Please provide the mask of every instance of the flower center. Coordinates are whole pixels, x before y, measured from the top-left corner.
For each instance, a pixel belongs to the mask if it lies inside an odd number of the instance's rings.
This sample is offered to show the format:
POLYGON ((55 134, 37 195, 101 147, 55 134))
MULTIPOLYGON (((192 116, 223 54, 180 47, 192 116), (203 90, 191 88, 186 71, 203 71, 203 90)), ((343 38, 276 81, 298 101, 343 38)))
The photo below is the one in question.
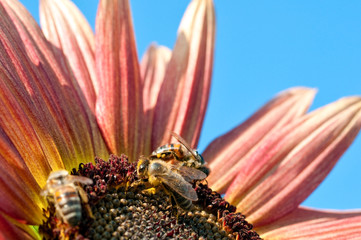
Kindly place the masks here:
POLYGON ((40 228, 46 238, 53 239, 146 239, 261 239, 257 233, 252 230, 253 226, 246 221, 244 216, 239 213, 235 213, 236 208, 221 198, 220 194, 213 191, 205 184, 196 182, 193 184, 198 196, 198 201, 194 202, 190 210, 184 210, 172 202, 170 195, 165 192, 163 188, 157 188, 155 192, 149 190, 149 186, 138 180, 135 164, 129 163, 126 156, 117 157, 112 154, 108 162, 97 158, 95 166, 90 163, 80 165, 79 170, 73 170, 73 174, 93 179, 94 185, 84 187, 89 197, 89 203, 93 216, 85 212, 83 207, 82 222, 77 226, 72 227, 62 222, 56 215, 54 207, 50 205, 47 212, 47 220, 40 228))
POLYGON ((220 238, 227 237, 227 232, 221 229, 220 224, 216 222, 216 216, 200 210, 200 208, 187 212, 178 208, 175 214, 168 195, 161 191, 154 194, 145 194, 141 192, 144 187, 138 187, 135 189, 128 189, 127 191, 123 188, 116 190, 111 190, 93 209, 93 213, 96 218, 86 236, 92 239, 101 239, 114 237, 115 240, 120 237, 136 239, 149 239, 153 237, 163 239, 172 238, 197 239, 201 237, 209 239, 216 237, 220 238))

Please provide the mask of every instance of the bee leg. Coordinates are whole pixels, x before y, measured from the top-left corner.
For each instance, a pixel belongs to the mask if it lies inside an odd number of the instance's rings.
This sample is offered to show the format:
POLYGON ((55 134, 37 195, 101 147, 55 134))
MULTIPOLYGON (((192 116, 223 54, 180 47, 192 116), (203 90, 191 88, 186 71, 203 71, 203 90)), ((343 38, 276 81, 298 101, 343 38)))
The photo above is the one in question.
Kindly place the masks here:
POLYGON ((157 190, 158 191, 155 187, 153 187, 146 189, 142 190, 142 193, 146 195, 152 195, 156 194, 157 190))
POLYGON ((171 151, 173 152, 171 152, 174 158, 175 159, 179 161, 180 160, 175 152, 171 151))
POLYGON ((153 194, 153 195, 157 193, 158 190, 159 192, 159 187, 161 187, 161 185, 162 185, 160 181, 157 177, 153 176, 151 176, 146 180, 148 180, 149 188, 146 189, 142 191, 144 193, 153 194))
POLYGON ((127 192, 129 188, 132 187, 132 184, 128 182, 127 181, 125 188, 125 189, 127 192))
POLYGON ((130 184, 129 188, 134 188, 143 187, 148 188, 152 187, 151 183, 150 185, 148 181, 144 181, 147 179, 140 179, 138 180, 137 180, 130 184))
POLYGON ((174 217, 175 215, 178 223, 179 218, 179 214, 176 201, 175 200, 173 195, 170 196, 170 197, 172 209, 171 208, 172 212, 172 214, 174 217))
POLYGON ((126 190, 127 192, 129 188, 137 188, 140 184, 141 186, 141 180, 138 180, 134 181, 134 182, 130 184, 130 185, 129 187, 127 182, 126 190))
POLYGON ((56 217, 62 221, 62 222, 66 222, 65 217, 64 219, 64 215, 60 209, 56 208, 56 217))
POLYGON ((78 186, 76 186, 77 190, 82 201, 84 205, 85 209, 87 213, 90 218, 95 219, 94 215, 93 215, 90 207, 88 203, 88 198, 86 192, 83 190, 84 189, 78 186))
POLYGON ((156 158, 164 160, 170 160, 172 159, 179 160, 179 159, 175 152, 173 151, 164 151, 160 153, 156 154, 158 155, 153 155, 149 158, 153 159, 157 159, 156 158))
POLYGON ((125 187, 126 192, 127 191, 132 188, 136 188, 140 186, 145 185, 146 181, 145 183, 145 179, 140 179, 136 180, 131 183, 128 180, 125 187))
POLYGON ((168 196, 169 194, 169 200, 171 204, 171 212, 172 216, 176 216, 177 220, 178 223, 179 218, 178 205, 175 198, 173 193, 170 191, 169 190, 163 183, 162 185, 163 189, 168 196))

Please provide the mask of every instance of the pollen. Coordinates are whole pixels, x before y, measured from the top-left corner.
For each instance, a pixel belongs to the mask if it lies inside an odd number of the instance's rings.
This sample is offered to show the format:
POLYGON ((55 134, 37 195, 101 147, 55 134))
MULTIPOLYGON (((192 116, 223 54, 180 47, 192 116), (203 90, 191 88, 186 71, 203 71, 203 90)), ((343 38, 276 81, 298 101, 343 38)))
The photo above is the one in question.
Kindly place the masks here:
POLYGON ((111 155, 108 161, 96 158, 95 165, 89 163, 80 165, 78 170, 74 169, 71 174, 87 177, 93 179, 93 185, 85 186, 84 189, 88 195, 93 217, 83 211, 83 219, 79 226, 71 227, 58 220, 51 205, 44 213, 48 218, 41 227, 45 239, 151 239, 261 239, 257 233, 253 230, 253 226, 247 222, 242 214, 235 212, 236 208, 224 200, 221 195, 213 191, 205 183, 194 182, 193 186, 198 196, 198 201, 193 203, 192 210, 186 211, 173 205, 169 195, 161 189, 154 193, 146 191, 146 185, 139 181, 136 169, 136 164, 130 163, 125 155, 118 157, 111 155))

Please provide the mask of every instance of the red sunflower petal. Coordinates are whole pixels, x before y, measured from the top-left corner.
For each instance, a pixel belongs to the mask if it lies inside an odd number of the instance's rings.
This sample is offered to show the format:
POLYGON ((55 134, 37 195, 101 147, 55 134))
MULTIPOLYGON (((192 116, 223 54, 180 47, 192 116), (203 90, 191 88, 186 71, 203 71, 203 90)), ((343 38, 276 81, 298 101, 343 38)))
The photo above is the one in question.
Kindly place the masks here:
POLYGON ((86 104, 85 99, 81 97, 80 92, 72 78, 68 76, 52 53, 49 43, 44 37, 40 29, 34 20, 21 4, 13 0, 0 0, 0 25, 0 72, 2 80, 0 88, 2 99, 0 110, 3 118, 0 126, 21 154, 31 172, 36 178, 39 184, 43 184, 49 172, 53 169, 65 168, 70 169, 77 166, 81 162, 93 160, 95 155, 108 155, 94 117, 86 104))
POLYGON ((247 155, 251 154, 258 145, 267 137, 278 131, 287 124, 298 118, 306 112, 314 97, 315 93, 315 89, 299 88, 292 88, 280 94, 264 106, 246 121, 234 129, 222 136, 214 140, 206 149, 202 155, 207 162, 208 160, 211 173, 207 179, 212 188, 216 191, 223 192, 229 185, 242 167, 248 166, 246 159, 247 155))
POLYGON ((300 207, 286 216, 268 225, 254 229, 265 239, 304 240, 342 240, 359 239, 361 235, 361 211, 338 211, 316 210, 303 207, 300 207))
POLYGON ((197 145, 208 101, 213 63, 213 54, 215 38, 215 18, 213 2, 210 0, 193 0, 185 13, 179 28, 177 41, 173 50, 171 59, 168 64, 163 85, 162 85, 156 106, 153 124, 152 149, 153 149, 171 140, 170 130, 179 134, 193 146, 197 145))
POLYGON ((143 82, 143 102, 145 119, 144 125, 148 127, 145 130, 144 136, 145 142, 144 150, 143 154, 147 155, 151 153, 151 139, 153 120, 155 112, 154 108, 156 104, 164 78, 166 68, 171 56, 171 50, 163 46, 159 46, 151 45, 148 49, 141 61, 141 74, 143 82))
POLYGON ((32 224, 40 224, 42 219, 42 212, 41 208, 45 206, 45 200, 39 196, 40 187, 26 165, 22 157, 16 148, 11 142, 11 141, 0 128, 0 161, 1 165, 0 172, 0 212, 5 213, 11 217, 32 224))
POLYGON ((0 215, 0 239, 13 240, 20 240, 18 239, 25 240, 29 240, 40 239, 40 236, 36 233, 32 227, 27 225, 21 224, 19 223, 15 224, 15 220, 10 220, 10 218, 6 217, 1 214, 0 215))
POLYGON ((51 43, 54 54, 58 60, 63 65, 65 70, 68 71, 68 75, 74 75, 74 76, 82 91, 93 113, 95 109, 96 91, 98 88, 96 84, 95 61, 94 51, 95 45, 94 35, 88 22, 76 6, 70 0, 40 0, 40 18, 43 31, 46 37, 51 43))
POLYGON ((127 0, 112 1, 110 0, 100 0, 96 21, 96 66, 97 78, 99 82, 99 88, 98 97, 96 105, 96 115, 104 137, 112 153, 118 154, 125 153, 133 162, 142 151, 143 147, 141 142, 143 129, 142 120, 143 113, 142 98, 142 92, 140 75, 129 4, 127 0))
POLYGON ((226 193, 226 199, 237 206, 238 210, 245 214, 254 225, 264 224, 275 220, 292 211, 312 193, 328 174, 341 156, 351 144, 361 128, 361 98, 355 97, 350 97, 342 99, 317 110, 288 125, 265 140, 245 161, 249 167, 243 167, 226 193))

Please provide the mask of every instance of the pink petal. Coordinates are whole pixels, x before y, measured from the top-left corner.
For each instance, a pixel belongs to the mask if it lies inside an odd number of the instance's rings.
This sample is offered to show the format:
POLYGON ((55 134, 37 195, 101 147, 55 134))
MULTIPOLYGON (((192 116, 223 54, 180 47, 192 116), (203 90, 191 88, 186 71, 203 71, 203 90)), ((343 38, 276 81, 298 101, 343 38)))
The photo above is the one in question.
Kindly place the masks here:
POLYGON ((315 210, 303 207, 299 207, 298 209, 277 221, 265 226, 256 229, 257 232, 260 233, 262 238, 267 239, 308 240, 308 239, 317 240, 340 240, 359 239, 361 235, 361 211, 329 211, 315 210))
POLYGON ((23 240, 40 239, 40 236, 34 232, 34 230, 29 226, 20 223, 16 224, 14 220, 10 220, 10 218, 6 217, 1 214, 0 215, 0 239, 13 240, 19 240, 19 239, 23 240))
POLYGON ((164 77, 167 66, 171 56, 171 51, 169 48, 162 46, 157 46, 153 44, 147 49, 147 51, 143 57, 141 63, 141 74, 143 82, 143 103, 145 112, 155 107, 156 103, 164 77))
POLYGON ((247 216, 249 221, 256 225, 264 224, 275 220, 294 210, 300 203, 304 201, 323 180, 332 169, 336 162, 347 149, 361 128, 361 98, 351 97, 342 99, 317 110, 301 118, 285 127, 268 138, 259 146, 253 154, 247 157, 245 161, 249 167, 243 166, 226 193, 226 199, 237 206, 238 210, 247 216))
POLYGON ((246 157, 253 153, 256 148, 266 138, 279 130, 287 124, 302 116, 307 110, 312 101, 315 94, 315 90, 306 88, 292 88, 280 94, 269 102, 243 123, 229 132, 213 141, 207 148, 202 155, 209 164, 211 172, 207 180, 212 189, 219 192, 223 192, 227 188, 241 168, 249 166, 246 157))
POLYGON ((96 105, 96 111, 98 122, 111 152, 117 154, 125 153, 130 159, 134 161, 138 155, 142 153, 143 144, 141 143, 143 130, 142 119, 143 114, 141 81, 133 30, 130 10, 128 1, 124 0, 115 1, 107 0, 100 0, 96 23, 96 71, 100 89, 96 105))
POLYGON ((96 94, 95 90, 99 91, 96 80, 94 50, 95 46, 94 35, 88 23, 85 18, 75 5, 70 0, 40 0, 40 17, 41 23, 45 36, 51 43, 54 54, 58 60, 64 67, 70 76, 73 74, 92 111, 94 112, 95 106, 96 94))
POLYGON ((70 78, 65 73, 50 50, 49 43, 44 37, 39 27, 24 7, 14 0, 0 0, 0 73, 2 81, 0 81, 0 95, 4 97, 0 98, 0 113, 3 117, 0 123, 0 127, 9 138, 11 142, 21 154, 30 171, 35 177, 39 185, 44 183, 49 172, 53 169, 77 167, 80 162, 91 161, 95 155, 107 156, 107 151, 94 118, 84 99, 78 93, 70 78))
POLYGON ((155 112, 154 109, 157 100, 160 93, 160 89, 162 85, 167 65, 171 56, 171 50, 163 46, 159 46, 151 45, 143 57, 140 67, 141 67, 141 74, 143 82, 143 103, 145 119, 144 124, 146 126, 144 135, 145 143, 143 154, 146 155, 150 154, 152 150, 151 147, 151 139, 153 120, 155 112))
POLYGON ((152 147, 153 149, 171 140, 170 130, 179 134, 193 146, 197 145, 208 101, 212 70, 213 60, 213 53, 215 37, 215 22, 214 7, 211 0, 193 0, 189 6, 182 20, 178 34, 178 38, 166 71, 164 82, 161 88, 157 103, 155 107, 155 115, 153 125, 152 147))

